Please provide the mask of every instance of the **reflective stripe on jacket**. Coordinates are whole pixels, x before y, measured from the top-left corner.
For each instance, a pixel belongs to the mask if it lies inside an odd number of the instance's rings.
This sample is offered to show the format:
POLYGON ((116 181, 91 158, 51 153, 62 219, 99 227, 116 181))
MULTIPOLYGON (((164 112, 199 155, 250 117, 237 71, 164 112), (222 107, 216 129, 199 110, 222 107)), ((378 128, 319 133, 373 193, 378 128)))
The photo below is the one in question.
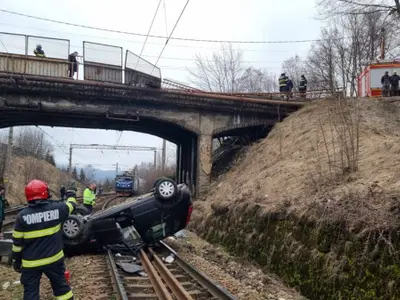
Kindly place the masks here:
POLYGON ((87 205, 94 205, 95 199, 96 198, 95 195, 94 191, 93 191, 88 188, 87 187, 84 191, 83 196, 83 203, 87 205))
POLYGON ((282 87, 283 85, 285 88, 288 80, 288 77, 284 76, 280 76, 282 77, 279 77, 279 86, 282 87))
POLYGON ((20 212, 17 217, 12 237, 13 239, 12 253, 15 260, 21 262, 23 268, 35 268, 44 266, 56 262, 64 257, 63 248, 63 239, 61 231, 61 225, 76 208, 76 198, 69 197, 65 203, 63 202, 48 200, 31 204, 20 212))
POLYGON ((38 51, 40 50, 35 49, 34 52, 35 56, 38 57, 46 57, 44 51, 42 50, 38 51))

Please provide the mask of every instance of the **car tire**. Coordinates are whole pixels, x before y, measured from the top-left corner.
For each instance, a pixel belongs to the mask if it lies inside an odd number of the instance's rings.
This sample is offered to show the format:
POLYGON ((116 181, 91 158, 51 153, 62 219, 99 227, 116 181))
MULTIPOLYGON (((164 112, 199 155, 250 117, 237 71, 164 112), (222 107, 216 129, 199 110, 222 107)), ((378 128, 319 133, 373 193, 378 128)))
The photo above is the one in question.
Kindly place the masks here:
POLYGON ((166 177, 160 177, 156 179, 153 184, 153 189, 155 189, 158 183, 162 180, 169 179, 166 177))
POLYGON ((70 215, 67 220, 63 222, 61 228, 63 236, 67 238, 67 239, 74 240, 78 238, 82 233, 84 225, 82 220, 80 216, 72 215, 70 215))
POLYGON ((178 188, 176 183, 172 180, 168 178, 160 178, 155 187, 155 192, 154 190, 155 196, 156 198, 164 201, 173 199, 177 194, 178 192, 178 188))
POLYGON ((82 216, 89 215, 89 210, 85 207, 82 205, 78 206, 77 206, 74 212, 74 215, 82 216))

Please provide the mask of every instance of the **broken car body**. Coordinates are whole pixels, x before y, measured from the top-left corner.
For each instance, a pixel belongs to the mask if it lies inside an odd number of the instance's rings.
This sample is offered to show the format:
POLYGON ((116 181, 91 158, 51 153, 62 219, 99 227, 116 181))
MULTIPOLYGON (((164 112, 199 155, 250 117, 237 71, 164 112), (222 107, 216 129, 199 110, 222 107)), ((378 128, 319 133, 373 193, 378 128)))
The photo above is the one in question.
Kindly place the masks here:
POLYGON ((150 245, 155 243, 185 228, 190 219, 192 208, 191 194, 189 188, 184 184, 177 185, 173 180, 166 178, 160 178, 154 183, 154 187, 152 191, 139 197, 129 198, 124 202, 106 209, 96 212, 91 215, 85 216, 75 214, 71 215, 62 225, 62 230, 64 238, 65 250, 72 253, 81 252, 87 249, 100 249, 104 246, 109 245, 120 245, 130 248, 145 244, 150 245))

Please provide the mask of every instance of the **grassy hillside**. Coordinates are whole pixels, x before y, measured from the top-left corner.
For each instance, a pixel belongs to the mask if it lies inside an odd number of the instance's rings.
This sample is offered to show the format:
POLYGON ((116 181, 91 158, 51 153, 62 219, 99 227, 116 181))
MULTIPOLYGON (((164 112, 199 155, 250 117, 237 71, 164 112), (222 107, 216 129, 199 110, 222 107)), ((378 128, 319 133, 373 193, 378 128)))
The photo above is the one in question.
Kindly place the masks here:
POLYGON ((244 256, 277 273, 290 284, 298 288, 311 299, 396 299, 400 293, 399 275, 400 250, 400 181, 398 176, 400 161, 400 103, 369 99, 365 100, 337 101, 325 101, 309 105, 275 126, 269 136, 252 147, 242 155, 234 167, 220 182, 215 183, 206 201, 197 202, 191 225, 195 231, 212 242, 224 244, 233 254, 244 256))

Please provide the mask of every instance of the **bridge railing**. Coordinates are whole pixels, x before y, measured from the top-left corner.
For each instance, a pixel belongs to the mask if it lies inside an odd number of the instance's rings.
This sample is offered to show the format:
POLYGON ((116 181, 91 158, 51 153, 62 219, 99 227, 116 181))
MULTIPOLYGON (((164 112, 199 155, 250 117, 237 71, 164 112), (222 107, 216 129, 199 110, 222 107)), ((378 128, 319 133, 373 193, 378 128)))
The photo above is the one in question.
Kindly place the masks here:
POLYGON ((65 39, 60 39, 41 36, 26 35, 5 33, 0 33, 1 40, 0 55, 0 72, 46 76, 64 78, 68 76, 68 69, 69 63, 67 58, 70 47, 70 41, 65 39), (45 58, 41 58, 35 57, 33 52, 37 44, 41 44, 43 49, 46 49, 45 58))
POLYGON ((126 50, 125 63, 125 84, 130 85, 142 87, 150 87, 161 88, 161 70, 153 64, 135 54, 128 50, 126 50))
POLYGON ((83 52, 84 80, 103 81, 101 82, 123 83, 123 48, 118 46, 83 41, 83 52))

